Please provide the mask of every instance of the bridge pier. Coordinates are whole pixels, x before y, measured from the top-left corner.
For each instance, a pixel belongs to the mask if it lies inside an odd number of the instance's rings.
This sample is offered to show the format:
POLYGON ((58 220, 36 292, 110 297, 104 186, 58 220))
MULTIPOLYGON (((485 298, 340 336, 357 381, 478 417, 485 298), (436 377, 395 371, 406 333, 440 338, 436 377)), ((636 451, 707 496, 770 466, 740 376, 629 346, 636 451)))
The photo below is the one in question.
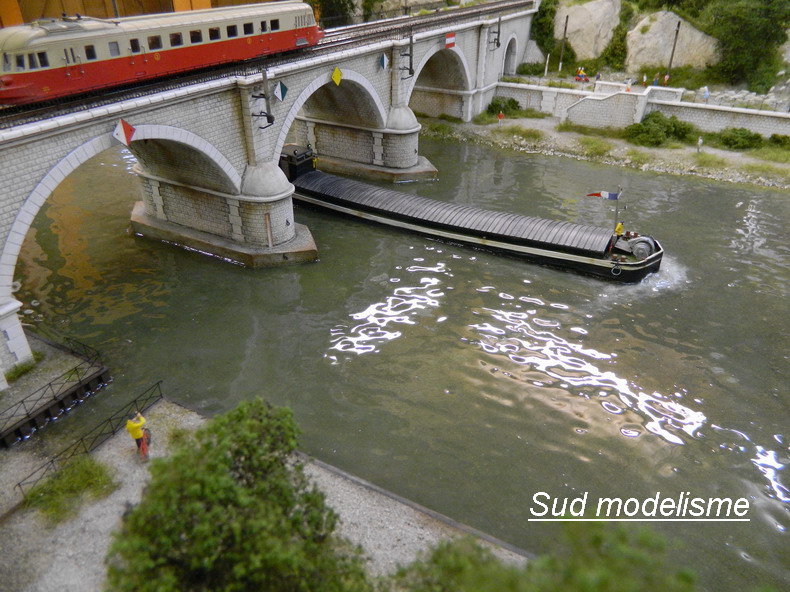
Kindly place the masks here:
POLYGON ((435 179, 438 173, 435 167, 418 153, 419 133, 421 126, 408 106, 391 106, 385 128, 371 128, 302 116, 295 119, 289 136, 296 145, 310 145, 318 157, 317 168, 328 172, 350 174, 370 178, 390 180, 394 182, 435 179))
POLYGON ((28 343, 20 320, 16 313, 23 304, 13 298, 11 298, 0 304, 0 344, 0 381, 0 390, 4 390, 9 386, 4 373, 18 364, 33 360, 32 351, 28 343))
POLYGON ((308 227, 294 222, 292 198, 294 189, 278 166, 267 163, 262 165, 248 166, 243 178, 240 194, 236 195, 190 185, 154 176, 138 164, 134 169, 142 183, 143 201, 135 204, 131 220, 132 229, 136 234, 209 254, 254 268, 317 260, 317 248, 308 227))

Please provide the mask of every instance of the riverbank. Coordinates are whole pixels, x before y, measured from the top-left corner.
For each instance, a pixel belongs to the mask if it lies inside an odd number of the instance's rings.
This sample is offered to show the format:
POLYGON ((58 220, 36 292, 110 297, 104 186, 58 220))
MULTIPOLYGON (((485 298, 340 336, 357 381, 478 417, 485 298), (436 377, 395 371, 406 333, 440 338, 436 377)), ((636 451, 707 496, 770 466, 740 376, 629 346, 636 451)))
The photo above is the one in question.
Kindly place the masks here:
POLYGON ((585 135, 580 133, 558 131, 559 117, 506 119, 497 124, 481 125, 470 123, 455 124, 433 119, 422 119, 423 135, 463 142, 477 142, 508 150, 584 160, 666 174, 694 176, 730 183, 741 183, 773 188, 790 189, 790 164, 770 162, 751 156, 747 153, 725 150, 704 146, 700 148, 682 145, 676 148, 651 148, 634 145, 624 140, 585 135), (599 155, 601 145, 605 152, 599 155))
MULTIPOLYGON (((84 502, 73 516, 57 525, 48 525, 36 510, 26 509, 15 485, 43 464, 66 443, 63 435, 42 433, 11 449, 0 452, 0 592, 97 592, 103 589, 106 569, 104 562, 114 532, 119 528, 124 512, 139 501, 150 477, 148 466, 140 461, 133 443, 125 430, 121 430, 91 454, 110 469, 118 486, 107 498, 84 502)), ((306 473, 325 495, 327 503, 341 517, 338 533, 363 549, 369 572, 375 576, 390 574, 442 540, 468 535, 474 537, 504 561, 518 563, 525 561, 524 552, 329 465, 303 456, 306 473)), ((171 434, 183 430, 195 430, 205 422, 205 417, 165 399, 145 413, 155 436, 151 453, 152 458, 166 456, 171 434)), ((25 384, 34 384, 36 376, 47 381, 50 367, 71 363, 68 353, 52 348, 46 348, 46 356, 39 368, 25 376, 25 384)), ((89 409, 77 408, 72 413, 89 415, 89 409)), ((31 346, 38 350, 41 343, 31 336, 31 346)), ((111 396, 112 385, 99 396, 111 396)))

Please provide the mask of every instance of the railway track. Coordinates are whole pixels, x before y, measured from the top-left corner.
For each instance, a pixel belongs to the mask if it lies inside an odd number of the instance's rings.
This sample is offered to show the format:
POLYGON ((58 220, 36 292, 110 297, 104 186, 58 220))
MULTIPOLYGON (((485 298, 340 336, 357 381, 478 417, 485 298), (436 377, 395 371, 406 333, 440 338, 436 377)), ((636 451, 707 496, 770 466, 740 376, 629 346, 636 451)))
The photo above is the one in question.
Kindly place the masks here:
POLYGON ((29 105, 10 106, 0 109, 0 129, 6 129, 63 115, 87 110, 178 88, 234 76, 248 76, 258 73, 263 69, 312 58, 334 52, 341 48, 355 48, 379 41, 408 39, 410 35, 451 25, 458 25, 487 16, 534 8, 535 0, 503 0, 470 7, 462 7, 411 16, 406 15, 365 23, 327 30, 325 36, 317 46, 293 52, 278 54, 244 62, 180 74, 143 83, 89 93, 78 96, 29 105))

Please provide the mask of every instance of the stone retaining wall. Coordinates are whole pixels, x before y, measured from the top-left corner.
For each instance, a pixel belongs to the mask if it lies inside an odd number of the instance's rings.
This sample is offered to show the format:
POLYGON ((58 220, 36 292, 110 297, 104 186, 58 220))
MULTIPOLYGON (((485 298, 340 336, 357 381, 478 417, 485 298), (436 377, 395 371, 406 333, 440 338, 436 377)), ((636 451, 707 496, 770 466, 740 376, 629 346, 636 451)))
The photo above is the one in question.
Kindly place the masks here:
POLYGON ((641 121, 649 112, 658 111, 669 117, 674 115, 679 119, 693 124, 703 131, 715 132, 734 127, 745 128, 767 137, 773 134, 790 135, 790 114, 773 111, 739 108, 685 102, 681 101, 683 90, 674 88, 632 86, 630 92, 626 92, 627 86, 621 83, 597 82, 590 90, 557 88, 515 83, 498 83, 496 96, 515 99, 523 109, 531 108, 579 125, 602 128, 606 127, 621 128, 641 121))

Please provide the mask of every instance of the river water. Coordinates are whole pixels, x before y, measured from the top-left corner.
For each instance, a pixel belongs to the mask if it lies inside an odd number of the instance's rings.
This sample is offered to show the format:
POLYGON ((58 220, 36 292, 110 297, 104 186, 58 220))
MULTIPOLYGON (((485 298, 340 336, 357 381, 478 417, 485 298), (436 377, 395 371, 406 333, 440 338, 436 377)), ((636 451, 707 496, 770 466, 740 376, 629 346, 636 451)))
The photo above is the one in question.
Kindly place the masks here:
POLYGON ((741 591, 766 583, 783 590, 790 580, 790 511, 787 304, 790 293, 787 229, 790 224, 790 200, 778 191, 645 173, 587 163, 423 139, 420 151, 440 169, 439 182, 402 185, 399 189, 443 200, 532 215, 607 226, 613 222, 613 203, 583 195, 622 186, 625 227, 657 236, 667 251, 661 271, 636 285, 623 286, 298 207, 296 220, 309 226, 321 251, 318 263, 254 271, 127 235, 126 230, 138 189, 130 155, 120 149, 104 152, 65 180, 41 211, 28 235, 16 272, 27 321, 46 333, 72 336, 101 350, 114 376, 114 385, 54 428, 80 431, 162 378, 167 397, 211 416, 257 394, 294 410, 306 452, 422 504, 538 554, 553 548, 560 525, 529 520, 541 509, 533 496, 542 492, 556 499, 587 497, 590 510, 602 496, 642 501, 652 497, 747 498, 749 522, 660 522, 647 525, 669 538, 671 563, 696 569, 705 589, 741 591))

